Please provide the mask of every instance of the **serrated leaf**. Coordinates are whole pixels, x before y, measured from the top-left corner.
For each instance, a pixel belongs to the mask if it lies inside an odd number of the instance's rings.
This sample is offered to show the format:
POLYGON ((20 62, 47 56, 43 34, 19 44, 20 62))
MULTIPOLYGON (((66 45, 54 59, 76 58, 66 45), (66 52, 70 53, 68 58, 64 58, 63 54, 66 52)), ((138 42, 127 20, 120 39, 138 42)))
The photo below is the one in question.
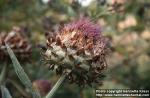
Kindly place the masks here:
POLYGON ((12 61, 13 65, 14 68, 17 75, 20 80, 24 85, 27 89, 28 88, 33 97, 34 98, 41 98, 39 93, 36 91, 35 90, 34 88, 33 90, 32 84, 29 78, 22 67, 21 66, 15 55, 12 50, 9 46, 9 45, 6 44, 7 50, 10 57, 12 61))
POLYGON ((7 88, 5 86, 1 86, 1 88, 2 98, 12 98, 12 97, 9 92, 7 88))

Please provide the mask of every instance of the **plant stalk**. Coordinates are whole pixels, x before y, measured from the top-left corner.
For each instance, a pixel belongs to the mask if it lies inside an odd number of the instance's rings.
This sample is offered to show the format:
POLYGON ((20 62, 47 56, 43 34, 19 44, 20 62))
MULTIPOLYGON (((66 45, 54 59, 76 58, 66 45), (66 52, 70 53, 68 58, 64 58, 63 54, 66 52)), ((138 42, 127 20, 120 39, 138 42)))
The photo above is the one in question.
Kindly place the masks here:
POLYGON ((6 74, 7 70, 6 72, 7 68, 7 65, 5 65, 5 67, 4 65, 0 74, 0 85, 3 84, 6 74))
POLYGON ((67 74, 68 73, 64 73, 59 79, 50 92, 49 92, 45 98, 52 98, 55 93, 57 90, 61 85, 66 78, 67 74))
POLYGON ((84 98, 83 88, 79 88, 80 98, 84 98))

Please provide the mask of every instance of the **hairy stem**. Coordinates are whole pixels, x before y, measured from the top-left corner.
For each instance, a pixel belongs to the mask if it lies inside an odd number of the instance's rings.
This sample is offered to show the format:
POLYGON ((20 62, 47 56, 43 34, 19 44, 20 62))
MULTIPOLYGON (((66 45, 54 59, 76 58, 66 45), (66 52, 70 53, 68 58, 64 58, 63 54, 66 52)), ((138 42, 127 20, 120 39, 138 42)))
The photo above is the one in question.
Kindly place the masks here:
POLYGON ((80 98, 84 98, 83 88, 79 88, 80 98))
POLYGON ((52 98, 52 97, 55 93, 57 90, 61 85, 66 78, 67 74, 68 73, 64 73, 57 82, 52 89, 47 95, 45 98, 52 98))

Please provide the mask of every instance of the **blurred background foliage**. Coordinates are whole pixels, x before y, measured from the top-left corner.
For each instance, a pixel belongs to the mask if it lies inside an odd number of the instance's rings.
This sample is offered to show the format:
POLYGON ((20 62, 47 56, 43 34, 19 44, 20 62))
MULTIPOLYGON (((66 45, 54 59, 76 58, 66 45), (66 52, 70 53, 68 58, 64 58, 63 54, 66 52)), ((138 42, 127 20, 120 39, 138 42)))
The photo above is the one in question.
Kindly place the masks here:
MULTIPOLYGON (((103 85, 98 88, 109 89, 123 89, 127 88, 136 89, 150 89, 150 27, 150 0, 0 0, 0 31, 10 31, 13 26, 19 26, 25 30, 25 34, 29 37, 33 47, 32 52, 31 62, 26 64, 21 63, 32 81, 40 79, 45 79, 50 81, 53 86, 60 76, 56 76, 53 72, 48 70, 48 67, 43 64, 41 60, 42 58, 40 55, 40 48, 36 48, 40 44, 45 44, 45 32, 49 31, 53 32, 59 30, 59 27, 65 23, 66 23, 81 16, 85 16, 89 17, 94 21, 100 24, 104 35, 108 36, 112 43, 111 52, 107 59, 108 63, 108 68, 106 72, 107 76, 104 81, 103 85), (120 5, 116 6, 107 6, 109 5, 113 5, 115 1, 120 5), (85 1, 93 1, 89 3, 85 1)), ((83 89, 83 90, 76 85, 65 83, 58 91, 54 98, 94 98, 94 88, 87 87, 83 89)), ((12 69, 12 66, 10 66, 7 77, 9 81, 6 85, 12 95, 16 98, 21 98, 22 94, 22 90, 18 89, 17 87, 23 88, 23 87, 12 69)), ((2 71, 2 66, 5 64, 1 64, 0 68, 2 71)))

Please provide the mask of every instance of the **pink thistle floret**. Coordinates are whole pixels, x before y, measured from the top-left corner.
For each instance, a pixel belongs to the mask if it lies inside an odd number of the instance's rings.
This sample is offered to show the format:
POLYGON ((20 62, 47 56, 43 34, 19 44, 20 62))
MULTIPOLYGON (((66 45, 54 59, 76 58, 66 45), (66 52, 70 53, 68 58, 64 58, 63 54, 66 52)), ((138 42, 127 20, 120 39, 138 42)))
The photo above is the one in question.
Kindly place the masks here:
POLYGON ((85 34, 87 37, 91 37, 98 38, 101 36, 102 29, 100 28, 99 24, 95 24, 92 22, 91 22, 89 18, 88 18, 83 17, 79 19, 75 21, 74 21, 71 23, 65 25, 64 28, 66 31, 70 30, 74 30, 72 31, 77 30, 78 30, 85 34))

